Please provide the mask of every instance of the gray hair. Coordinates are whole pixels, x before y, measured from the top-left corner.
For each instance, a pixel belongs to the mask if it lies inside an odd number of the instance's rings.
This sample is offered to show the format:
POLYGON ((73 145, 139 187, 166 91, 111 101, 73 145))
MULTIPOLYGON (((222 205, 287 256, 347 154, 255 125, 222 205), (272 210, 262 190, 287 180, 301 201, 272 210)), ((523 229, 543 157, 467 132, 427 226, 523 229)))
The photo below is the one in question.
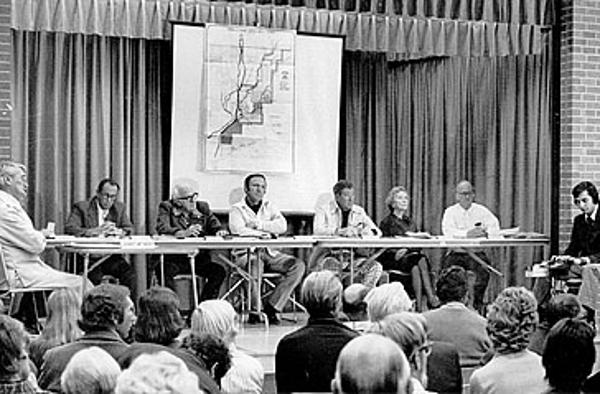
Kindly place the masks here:
POLYGON ((405 290, 403 285, 399 282, 393 282, 373 288, 364 299, 367 304, 367 311, 370 321, 375 322, 383 319, 388 315, 401 312, 411 311, 413 307, 412 302, 405 290))
POLYGON ((238 316, 232 305, 228 301, 222 300, 213 300, 205 300, 199 304, 193 313, 191 319, 191 334, 196 334, 207 333, 212 334, 225 341, 229 345, 237 333, 237 322, 238 316))
POLYGON ((383 335, 391 339, 399 345, 403 350, 410 362, 416 351, 427 342, 427 328, 426 319, 420 314, 412 312, 401 312, 388 315, 382 320, 372 326, 369 331, 383 335))
POLYGON ((198 193, 198 186, 196 182, 191 179, 180 179, 174 183, 172 190, 171 197, 173 199, 175 199, 189 196, 195 193, 198 193))
POLYGON ((393 211, 392 203, 394 198, 397 193, 402 192, 408 193, 405 187, 401 186, 394 186, 389 192, 385 200, 385 204, 389 209, 393 211))
POLYGON ((311 316, 321 316, 329 314, 336 311, 341 307, 343 287, 340 281, 332 271, 326 270, 313 272, 307 276, 302 285, 301 292, 301 297, 304 305, 311 316))
POLYGON ((27 174, 27 168, 23 164, 11 161, 0 161, 0 190, 5 186, 5 177, 12 177, 18 173, 18 169, 27 174))
POLYGON ((92 346, 81 350, 74 354, 66 366, 60 378, 61 384, 61 390, 66 394, 82 394, 91 393, 106 394, 113 393, 119 376, 121 373, 121 369, 119 365, 111 355, 104 350, 96 346, 92 346))

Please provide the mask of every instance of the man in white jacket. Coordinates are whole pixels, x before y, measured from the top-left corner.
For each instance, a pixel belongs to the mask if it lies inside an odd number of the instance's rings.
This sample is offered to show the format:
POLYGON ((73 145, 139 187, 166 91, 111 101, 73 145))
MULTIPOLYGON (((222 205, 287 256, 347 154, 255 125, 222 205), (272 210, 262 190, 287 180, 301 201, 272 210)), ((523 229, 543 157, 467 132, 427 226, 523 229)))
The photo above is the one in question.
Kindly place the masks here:
MULTIPOLYGON (((271 202, 265 199, 267 184, 266 177, 262 174, 249 174, 244 181, 245 198, 232 206, 229 215, 229 224, 230 232, 234 235, 246 236, 269 237, 284 233, 287 229, 287 222, 277 207, 271 202)), ((305 263, 301 260, 292 256, 272 249, 267 248, 259 253, 261 261, 264 265, 266 270, 281 273, 283 277, 269 297, 263 304, 263 309, 271 324, 280 323, 277 315, 285 305, 292 292, 302 279, 305 269, 305 263)), ((246 264, 247 256, 242 256, 238 260, 239 264, 246 264)), ((260 321, 251 314, 250 323, 260 321)), ((252 264, 253 271, 257 271, 258 264, 252 264)), ((252 276, 256 277, 259 272, 251 272, 252 276)))

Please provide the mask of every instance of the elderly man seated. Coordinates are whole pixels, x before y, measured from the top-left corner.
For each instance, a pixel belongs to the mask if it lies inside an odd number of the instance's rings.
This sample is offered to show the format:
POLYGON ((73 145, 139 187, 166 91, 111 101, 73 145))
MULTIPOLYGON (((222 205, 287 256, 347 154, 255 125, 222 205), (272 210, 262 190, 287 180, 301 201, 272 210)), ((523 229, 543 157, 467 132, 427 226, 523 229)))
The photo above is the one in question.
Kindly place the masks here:
MULTIPOLYGON (((222 236, 228 233, 210 209, 209 204, 203 201, 198 201, 198 193, 191 182, 180 182, 174 185, 171 199, 159 203, 156 229, 159 234, 165 234, 183 238, 188 237, 201 237, 207 235, 215 235, 222 236)), ((221 285, 227 273, 220 262, 219 256, 227 252, 218 250, 200 250, 195 258, 195 272, 206 279, 201 295, 199 300, 213 299, 218 297, 221 285)), ((165 284, 169 287, 174 289, 174 275, 191 272, 187 256, 181 255, 167 255, 165 263, 165 284)))

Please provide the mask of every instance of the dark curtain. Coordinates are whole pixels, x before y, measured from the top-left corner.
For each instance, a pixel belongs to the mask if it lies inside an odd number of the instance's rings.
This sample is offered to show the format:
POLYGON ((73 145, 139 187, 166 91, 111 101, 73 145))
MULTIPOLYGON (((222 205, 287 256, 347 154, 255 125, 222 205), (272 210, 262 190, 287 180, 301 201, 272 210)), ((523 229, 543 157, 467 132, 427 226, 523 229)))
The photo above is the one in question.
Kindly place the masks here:
MULTIPOLYGON (((388 213, 383 201, 392 185, 405 185, 412 197, 411 214, 421 229, 440 235, 443 210, 455 202, 454 186, 462 179, 470 179, 476 190, 476 200, 487 206, 499 217, 502 229, 519 226, 523 231, 535 231, 548 234, 550 229, 551 151, 551 67, 549 55, 482 58, 442 58, 401 63, 388 63, 384 56, 347 52, 344 64, 346 104, 344 108, 346 128, 342 141, 345 154, 344 175, 357 185, 357 200, 379 221, 388 213)), ((524 266, 541 257, 541 249, 525 248, 519 252, 495 251, 497 263, 503 267, 507 284, 524 283, 524 266)))

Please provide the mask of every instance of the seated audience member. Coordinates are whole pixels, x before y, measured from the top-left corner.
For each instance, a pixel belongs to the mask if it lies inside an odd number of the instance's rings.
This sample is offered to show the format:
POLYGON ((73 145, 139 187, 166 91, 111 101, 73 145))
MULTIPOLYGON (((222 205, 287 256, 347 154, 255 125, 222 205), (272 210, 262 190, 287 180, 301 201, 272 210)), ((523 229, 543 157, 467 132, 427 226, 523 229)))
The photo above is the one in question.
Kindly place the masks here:
POLYGON ((189 370, 197 375, 200 389, 208 393, 217 393, 219 389, 215 381, 211 378, 208 368, 190 352, 179 348, 180 344, 177 339, 185 325, 179 311, 179 300, 176 295, 171 289, 163 287, 153 287, 144 292, 138 301, 138 313, 136 323, 133 330, 133 337, 135 341, 117 359, 120 365, 124 369, 128 368, 136 357, 142 354, 155 353, 162 351, 167 351, 184 361, 189 370))
POLYGON ((30 379, 31 371, 26 349, 28 338, 22 323, 8 316, 0 314, 0 392, 5 393, 23 393, 32 394, 38 392, 35 385, 30 379))
POLYGON ((223 300, 206 300, 199 304, 192 315, 190 334, 199 335, 203 333, 212 334, 223 340, 228 346, 231 357, 231 367, 221 380, 221 388, 223 393, 261 393, 264 381, 264 369, 258 360, 237 349, 234 341, 238 331, 239 318, 231 304, 223 300))
MULTIPOLYGON (((498 219, 489 209, 482 205, 474 202, 475 192, 471 184, 463 179, 456 187, 456 199, 457 203, 447 208, 444 212, 442 220, 442 231, 445 236, 464 238, 479 238, 497 235, 500 229, 498 219)), ((452 250, 442 260, 442 268, 446 268, 452 265, 458 265, 475 274, 474 288, 469 290, 469 295, 473 297, 473 307, 478 311, 482 311, 484 294, 489 280, 489 273, 487 269, 465 252, 460 252, 452 250)), ((481 261, 490 264, 489 259, 482 250, 475 253, 481 261)))
POLYGON ((121 369, 118 364, 110 354, 98 347, 93 346, 79 351, 72 356, 61 376, 61 389, 63 394, 113 394, 116 386, 117 379, 121 373, 121 369))
MULTIPOLYGON (((223 236, 228 234, 210 208, 208 203, 197 200, 198 193, 191 184, 181 182, 174 185, 170 200, 159 203, 156 229, 159 234, 166 234, 178 237, 201 237, 206 235, 215 236, 223 236)), ((200 250, 195 259, 195 272, 206 279, 199 301, 207 299, 213 299, 218 297, 221 284, 225 278, 226 272, 219 260, 219 255, 223 255, 227 252, 220 250, 200 250)), ((190 274, 190 266, 188 257, 184 255, 167 255, 165 263, 165 282, 168 287, 174 288, 174 276, 183 273, 190 274)))
POLYGON ((342 296, 342 284, 333 272, 325 270, 311 273, 305 278, 301 291, 302 301, 309 314, 309 319, 306 326, 283 337, 278 344, 275 357, 275 369, 277 388, 278 392, 319 392, 328 391, 331 387, 331 381, 334 376, 336 361, 339 353, 346 343, 360 334, 348 328, 336 319, 337 313, 341 310, 342 296))
MULTIPOLYGON (((7 269, 8 280, 17 287, 70 287, 81 293, 82 278, 78 276, 61 272, 53 269, 42 261, 39 256, 44 251, 46 244, 45 236, 42 232, 35 230, 32 223, 23 206, 27 196, 28 183, 25 165, 3 160, 0 164, 0 242, 7 269)), ((88 281, 89 289, 92 285, 88 281)))
POLYGON ((552 327, 560 320, 564 318, 576 318, 581 316, 582 308, 576 296, 572 294, 558 294, 551 298, 541 314, 540 319, 541 320, 536 330, 531 336, 528 349, 540 355, 542 355, 547 334, 552 327))
MULTIPOLYGON (((461 386, 462 382, 461 371, 459 365, 455 362, 458 358, 458 353, 456 347, 450 343, 435 340, 432 344, 432 351, 430 356, 427 361, 428 363, 427 371, 428 375, 428 388, 443 392, 450 392, 461 386)), ((371 290, 367 295, 365 299, 367 306, 367 314, 371 322, 378 322, 384 319, 389 315, 397 313, 412 311, 412 303, 400 282, 395 282, 379 286, 371 290)))
POLYGON ((538 322, 537 303, 532 293, 523 287, 510 287, 503 290, 489 307, 487 318, 487 329, 495 350, 495 355, 486 365, 473 372, 470 379, 470 389, 472 394, 483 393, 541 393, 547 386, 544 380, 544 371, 540 356, 528 350, 529 337, 534 330, 538 322))
POLYGON ((189 351, 202 361, 209 371, 212 378, 220 387, 222 378, 231 367, 231 357, 227 344, 221 339, 212 334, 204 333, 200 334, 192 334, 186 337, 181 346, 189 351))
POLYGON ((354 283, 344 289, 343 296, 343 307, 342 309, 349 321, 363 321, 368 320, 367 309, 367 305, 365 301, 366 295, 372 289, 360 283, 354 283))
POLYGON ((385 336, 391 339, 400 346, 407 358, 411 369, 411 384, 413 393, 420 393, 424 392, 427 385, 427 359, 431 351, 431 344, 428 340, 426 322, 422 315, 410 312, 402 312, 387 316, 376 324, 372 326, 371 332, 385 336))
MULTIPOLYGON (((354 188, 352 182, 341 180, 334 185, 333 190, 335 200, 330 202, 325 206, 316 207, 313 230, 315 235, 335 235, 346 237, 381 236, 381 231, 366 213, 364 209, 354 203, 354 188)), ((378 282, 382 273, 382 268, 380 263, 369 257, 368 250, 356 249, 356 256, 364 256, 355 260, 354 282, 360 282, 369 287, 374 287, 378 282)), ((324 260, 328 257, 336 257, 338 261, 335 268, 348 273, 350 261, 343 256, 343 251, 335 252, 330 249, 315 247, 311 256, 309 265, 311 270, 321 269, 325 265, 324 260)))
MULTIPOLYGON (((77 202, 73 205, 71 212, 65 224, 65 233, 80 237, 119 237, 131 234, 133 230, 133 225, 125 211, 125 207, 123 203, 116 201, 120 188, 119 183, 109 178, 100 181, 96 190, 96 195, 89 200, 77 202)), ((133 289, 134 283, 134 270, 130 263, 121 255, 112 255, 107 258, 97 267, 89 272, 88 276, 94 284, 100 283, 104 276, 116 277, 121 285, 133 289)), ((96 258, 91 260, 91 263, 100 259, 96 258)))
POLYGON ((336 365, 335 378, 331 383, 332 392, 337 394, 346 393, 389 393, 406 394, 411 393, 410 384, 410 367, 406 357, 400 347, 390 339, 376 334, 366 334, 353 339, 347 343, 341 351, 336 365))
POLYGON ((467 300, 467 272, 460 266, 451 266, 442 271, 436 285, 437 296, 442 303, 442 307, 423 313, 428 323, 430 340, 448 342, 454 344, 459 352, 461 367, 471 367, 481 365, 483 356, 490 351, 492 344, 486 331, 486 320, 476 312, 468 308, 465 304, 467 300))
MULTIPOLYGON (((545 369, 545 374, 550 387, 549 393, 580 393, 586 379, 592 371, 596 355, 594 343, 595 332, 589 324, 581 320, 570 318, 564 318, 555 324, 549 331, 542 357, 542 363, 545 369)), ((593 383, 593 377, 585 385, 584 392, 599 392, 600 386, 590 387, 589 383, 593 383)))
POLYGON ((40 335, 29 344, 29 356, 32 361, 39 370, 42 365, 42 359, 47 350, 64 344, 73 342, 83 334, 78 326, 78 321, 80 317, 81 299, 79 295, 75 290, 66 288, 56 290, 51 293, 47 302, 47 311, 48 313, 45 325, 40 335))
MULTIPOLYGON (((428 258, 422 253, 420 249, 403 249, 389 249, 379 258, 384 270, 398 270, 410 274, 413 295, 416 301, 416 310, 420 312, 427 309, 428 305, 432 307, 437 307, 439 302, 433 291, 432 282, 430 276, 431 269, 428 258)), ((385 201, 386 206, 390 209, 390 214, 383 219, 380 224, 380 228, 384 236, 388 237, 399 236, 404 236, 408 232, 417 232, 417 228, 415 223, 407 214, 410 199, 405 188, 401 186, 396 186, 391 189, 385 201)))
MULTIPOLYGON (((232 234, 272 238, 287 231, 287 223, 285 218, 274 204, 264 198, 267 186, 266 177, 262 174, 250 174, 244 180, 244 188, 245 196, 242 200, 231 207, 229 214, 229 227, 232 234)), ((277 314, 282 310, 293 291, 301 281, 305 271, 305 265, 303 261, 290 255, 272 249, 268 248, 259 254, 266 271, 280 272, 283 276, 267 300, 263 301, 263 310, 271 324, 276 324, 280 322, 277 314)), ((241 265, 247 265, 247 254, 238 257, 237 263, 241 265)), ((260 316, 253 313, 249 319, 249 323, 255 323, 260 322, 260 316)), ((258 264, 252 264, 251 276, 258 277, 258 264)), ((255 286, 252 286, 252 292, 256 291, 255 286)), ((254 252, 252 258, 257 258, 254 252)), ((253 300, 258 296, 253 294, 253 300)))
POLYGON ((129 368, 123 371, 117 380, 115 394, 163 393, 176 394, 199 394, 203 392, 198 388, 197 376, 193 373, 189 371, 184 362, 175 356, 165 351, 152 354, 144 354, 135 359, 129 368))
POLYGON ((60 377, 71 357, 80 350, 94 346, 100 347, 116 359, 127 350, 128 346, 124 339, 129 337, 130 331, 136 317, 133 303, 128 289, 124 286, 109 284, 102 284, 87 292, 82 299, 80 327, 84 332, 83 336, 73 342, 56 347, 47 351, 43 358, 43 362, 39 377, 40 388, 56 392, 60 390, 60 377))

